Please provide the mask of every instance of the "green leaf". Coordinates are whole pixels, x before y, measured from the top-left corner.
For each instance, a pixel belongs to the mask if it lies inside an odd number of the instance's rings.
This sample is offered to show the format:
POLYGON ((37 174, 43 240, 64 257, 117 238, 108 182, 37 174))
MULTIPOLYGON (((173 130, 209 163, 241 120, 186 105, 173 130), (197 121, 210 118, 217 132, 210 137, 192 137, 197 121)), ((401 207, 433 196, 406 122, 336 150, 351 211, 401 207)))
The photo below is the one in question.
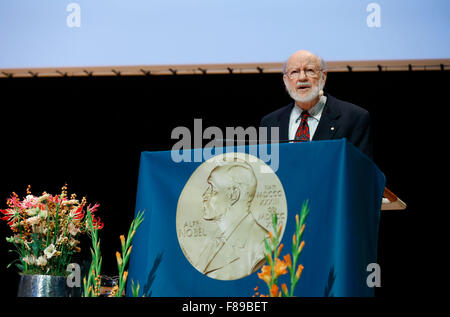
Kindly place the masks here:
POLYGON ((145 211, 141 211, 143 212, 138 212, 136 219, 136 223, 135 230, 137 230, 137 229, 144 220, 145 219, 144 216, 145 211))
POLYGON ((8 253, 15 253, 19 255, 19 257, 21 257, 21 253, 17 250, 10 250, 12 249, 8 250, 8 253))
POLYGON ((32 251, 35 256, 38 257, 40 254, 41 249, 42 245, 42 241, 39 234, 35 233, 33 233, 32 232, 31 237, 33 241, 30 245, 32 251))
POLYGON ((265 254, 265 259, 268 266, 269 264, 269 258, 267 254, 265 254))
POLYGON ((310 212, 309 199, 308 199, 303 203, 300 215, 300 228, 305 222, 306 218, 310 212))
POLYGON ((102 258, 100 255, 99 261, 97 269, 98 268, 97 274, 98 273, 100 275, 102 263, 102 258))
POLYGON ((7 269, 13 264, 17 262, 21 262, 17 259, 16 259, 7 265, 7 269))
POLYGON ((271 253, 272 250, 271 249, 269 246, 268 242, 267 241, 267 237, 264 238, 266 253, 271 253))
POLYGON ((277 235, 277 215, 275 211, 272 215, 272 223, 275 235, 276 233, 277 235))
POLYGON ((140 285, 138 281, 137 285, 134 284, 134 280, 132 278, 131 283, 132 283, 131 287, 132 291, 132 296, 134 297, 138 297, 139 295, 140 285))

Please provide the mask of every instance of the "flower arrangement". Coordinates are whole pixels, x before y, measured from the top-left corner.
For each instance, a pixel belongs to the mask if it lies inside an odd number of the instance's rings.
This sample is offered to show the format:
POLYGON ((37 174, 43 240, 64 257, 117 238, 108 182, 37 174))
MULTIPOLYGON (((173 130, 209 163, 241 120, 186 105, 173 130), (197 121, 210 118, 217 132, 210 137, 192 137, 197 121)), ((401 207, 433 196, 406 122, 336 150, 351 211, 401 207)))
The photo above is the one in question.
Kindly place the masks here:
MULTIPOLYGON (((289 253, 283 257, 283 261, 279 258, 283 247, 279 240, 282 227, 278 225, 277 215, 273 213, 272 222, 274 233, 270 232, 269 231, 270 241, 265 240, 265 246, 266 250, 265 255, 267 265, 263 266, 260 273, 257 273, 259 278, 263 280, 267 284, 271 297, 292 297, 294 293, 294 290, 300 278, 304 268, 302 264, 297 265, 298 259, 304 247, 305 242, 301 241, 305 228, 305 224, 306 218, 310 211, 308 200, 303 203, 300 214, 295 216, 296 222, 296 229, 292 239, 292 258, 289 253), (290 276, 290 289, 284 282, 281 286, 281 291, 278 285, 278 278, 283 275, 288 273, 289 270, 290 276)), ((258 288, 253 289, 257 292, 258 288)))
POLYGON ((62 189, 61 194, 53 196, 45 192, 38 197, 31 194, 29 185, 27 189, 27 195, 22 200, 14 191, 7 201, 8 208, 0 211, 4 215, 0 219, 6 221, 13 234, 5 240, 13 244, 16 250, 9 250, 18 254, 18 258, 8 265, 8 269, 14 262, 22 274, 38 274, 63 276, 67 275, 66 268, 70 262, 73 254, 81 251, 78 240, 80 235, 87 234, 90 230, 88 222, 97 230, 103 228, 103 224, 99 218, 94 215, 100 204, 88 205, 85 197, 82 198, 81 202, 76 199, 76 194, 72 194, 69 199, 67 193, 67 183, 62 189))

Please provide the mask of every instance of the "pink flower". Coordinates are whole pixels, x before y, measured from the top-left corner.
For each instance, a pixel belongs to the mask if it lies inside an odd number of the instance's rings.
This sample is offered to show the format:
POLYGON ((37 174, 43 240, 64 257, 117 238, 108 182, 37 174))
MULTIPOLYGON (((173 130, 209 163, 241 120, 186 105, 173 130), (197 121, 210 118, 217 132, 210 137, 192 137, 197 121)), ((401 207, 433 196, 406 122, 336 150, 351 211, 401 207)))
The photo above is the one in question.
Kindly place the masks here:
POLYGON ((37 197, 36 197, 32 195, 27 195, 25 199, 22 202, 21 207, 25 209, 31 208, 35 208, 37 204, 37 197))
POLYGON ((97 203, 92 207, 91 207, 90 203, 87 208, 89 209, 91 213, 92 213, 96 212, 98 208, 100 205, 101 204, 97 203))
POLYGON ((59 204, 63 202, 64 201, 68 200, 67 197, 65 197, 61 199, 60 196, 56 195, 57 196, 50 196, 49 199, 53 202, 57 204, 59 204))
POLYGON ((7 204, 11 207, 16 207, 20 208, 21 207, 21 203, 19 199, 15 196, 13 196, 7 199, 7 204))

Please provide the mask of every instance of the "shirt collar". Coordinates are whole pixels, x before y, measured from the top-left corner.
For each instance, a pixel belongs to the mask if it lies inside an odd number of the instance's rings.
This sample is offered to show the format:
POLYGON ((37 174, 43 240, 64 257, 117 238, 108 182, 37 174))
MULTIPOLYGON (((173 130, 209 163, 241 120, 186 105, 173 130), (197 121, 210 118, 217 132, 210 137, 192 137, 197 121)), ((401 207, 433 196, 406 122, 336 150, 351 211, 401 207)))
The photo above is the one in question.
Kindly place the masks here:
MULTIPOLYGON (((319 121, 324 107, 328 98, 324 95, 322 95, 319 100, 308 112, 310 116, 318 121, 319 121)), ((296 119, 300 116, 303 111, 301 108, 299 108, 294 102, 293 115, 294 115, 296 119)))

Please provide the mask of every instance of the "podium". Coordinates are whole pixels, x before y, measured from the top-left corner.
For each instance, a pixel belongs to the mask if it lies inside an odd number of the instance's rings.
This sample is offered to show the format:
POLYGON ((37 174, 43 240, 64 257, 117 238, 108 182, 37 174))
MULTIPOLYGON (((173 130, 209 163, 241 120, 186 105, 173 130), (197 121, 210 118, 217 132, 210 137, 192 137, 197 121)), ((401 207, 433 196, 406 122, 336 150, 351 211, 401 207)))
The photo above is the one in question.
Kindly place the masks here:
MULTIPOLYGON (((307 219, 303 238, 305 245, 298 263, 305 266, 294 296, 318 297, 329 296, 340 297, 355 296, 359 297, 374 296, 374 289, 368 285, 369 265, 377 262, 377 246, 380 211, 385 183, 384 175, 371 160, 343 138, 338 140, 280 144, 273 148, 272 159, 278 159, 276 174, 283 187, 287 205, 287 217, 282 242, 284 246, 281 257, 290 251, 295 225, 295 215, 299 214, 303 202, 308 199, 311 209, 307 219)), ((135 236, 129 269, 127 294, 131 293, 131 280, 141 283, 141 295, 163 297, 251 297, 254 293, 254 288, 258 286, 260 294, 269 294, 264 282, 258 278, 256 272, 242 278, 231 280, 218 280, 205 275, 193 266, 185 255, 178 239, 176 226, 177 206, 184 186, 203 161, 175 162, 171 151, 141 152, 139 176, 135 211, 145 210, 145 219, 135 236)), ((257 153, 256 145, 220 149, 222 153, 257 153)), ((203 148, 185 151, 186 157, 197 158, 202 157, 203 148)), ((279 278, 279 285, 289 279, 287 274, 279 278)))

